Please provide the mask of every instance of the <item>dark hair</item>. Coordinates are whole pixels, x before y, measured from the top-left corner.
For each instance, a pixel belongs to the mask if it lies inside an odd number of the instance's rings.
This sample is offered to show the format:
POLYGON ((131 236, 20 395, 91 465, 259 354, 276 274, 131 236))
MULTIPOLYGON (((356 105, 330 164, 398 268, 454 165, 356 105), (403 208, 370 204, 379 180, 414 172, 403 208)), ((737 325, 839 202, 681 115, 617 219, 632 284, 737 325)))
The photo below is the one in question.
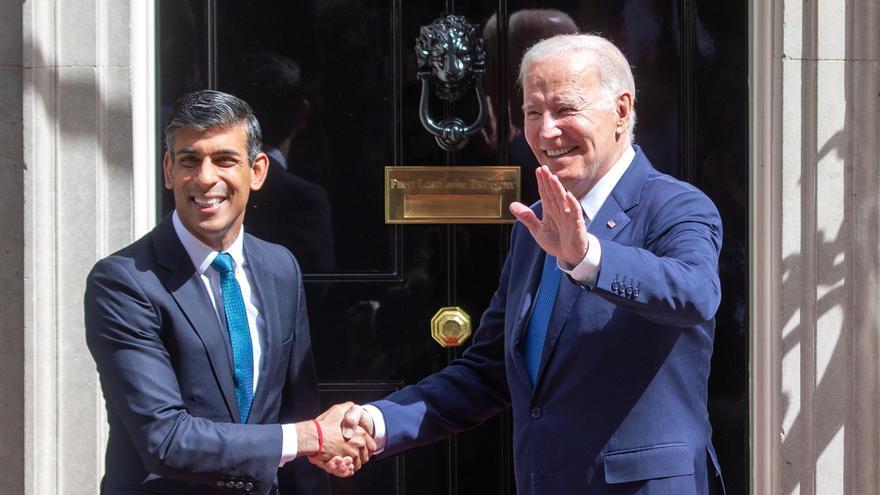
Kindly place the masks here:
POLYGON ((173 155, 176 135, 182 129, 186 128, 204 131, 215 128, 229 128, 244 124, 246 129, 249 166, 253 163, 257 154, 262 150, 262 135, 259 123, 251 107, 244 101, 230 94, 212 90, 200 90, 185 95, 176 101, 172 108, 169 122, 165 129, 165 140, 168 151, 173 155))
POLYGON ((234 92, 250 104, 262 125, 264 143, 277 147, 294 132, 304 97, 304 93, 301 70, 295 62, 278 54, 263 52, 250 55, 241 65, 245 75, 234 92))

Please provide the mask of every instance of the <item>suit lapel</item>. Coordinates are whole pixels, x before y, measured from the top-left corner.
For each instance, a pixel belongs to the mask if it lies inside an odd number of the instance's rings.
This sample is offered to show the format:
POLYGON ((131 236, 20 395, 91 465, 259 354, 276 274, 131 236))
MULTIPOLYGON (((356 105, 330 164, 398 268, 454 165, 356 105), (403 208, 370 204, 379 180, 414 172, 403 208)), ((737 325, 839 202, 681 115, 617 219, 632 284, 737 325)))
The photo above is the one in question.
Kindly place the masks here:
MULTIPOLYGON (((525 289, 522 293, 520 301, 516 301, 516 309, 529 308, 519 312, 524 313, 519 316, 513 327, 511 335, 513 346, 519 346, 521 342, 531 314, 531 310, 538 290, 542 272, 545 255, 544 251, 530 238, 528 241, 532 247, 531 250, 523 255, 525 258, 522 263, 528 272, 525 282, 525 289)), ((524 228, 524 235, 532 236, 524 228)))
POLYGON ((270 264, 264 252, 250 236, 246 235, 244 242, 244 254, 253 278, 251 282, 252 290, 256 290, 260 303, 260 313, 264 322, 264 327, 260 334, 262 353, 260 367, 260 375, 254 397, 248 423, 259 422, 260 414, 256 414, 267 401, 265 396, 269 387, 274 386, 269 383, 271 374, 270 370, 272 363, 280 362, 281 358, 278 354, 281 343, 279 329, 281 324, 279 311, 278 296, 279 290, 275 275, 269 270, 270 264))
POLYGON ((592 234, 600 240, 613 240, 626 226, 630 222, 630 218, 612 194, 608 197, 596 216, 596 219, 592 221, 588 230, 592 234))
POLYGON ((529 243, 530 249, 524 253, 523 265, 529 271, 525 280, 525 288, 519 301, 515 302, 515 307, 519 315, 511 330, 512 360, 513 365, 521 380, 531 385, 531 379, 526 368, 521 346, 523 337, 531 314, 542 273, 545 256, 544 251, 536 244, 528 231, 524 227, 522 235, 530 237, 524 241, 529 243))
POLYGON ((231 417, 237 422, 239 418, 239 412, 235 396, 234 381, 228 340, 218 321, 216 313, 200 277, 175 232, 169 215, 154 231, 153 248, 160 265, 166 270, 162 283, 174 299, 205 347, 216 380, 218 384, 231 417))

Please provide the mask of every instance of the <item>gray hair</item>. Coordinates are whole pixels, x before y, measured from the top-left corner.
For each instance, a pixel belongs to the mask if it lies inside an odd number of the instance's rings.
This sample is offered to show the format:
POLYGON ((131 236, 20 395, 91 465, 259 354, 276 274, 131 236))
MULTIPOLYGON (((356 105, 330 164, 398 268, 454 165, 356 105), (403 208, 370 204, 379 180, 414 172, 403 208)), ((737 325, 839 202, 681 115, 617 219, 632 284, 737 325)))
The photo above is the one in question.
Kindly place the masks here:
MULTIPOLYGON (((531 64, 538 60, 561 58, 567 58, 578 55, 594 55, 596 60, 595 65, 598 71, 604 99, 609 105, 614 105, 620 93, 625 92, 631 94, 634 104, 636 97, 634 79, 629 63, 621 51, 612 43, 601 36, 589 34, 563 34, 540 41, 525 51, 520 67, 519 81, 522 85, 526 73, 531 64)), ((629 121, 628 134, 632 140, 636 119, 635 107, 633 107, 629 121)))
POLYGON ((182 129, 186 128, 204 131, 217 128, 221 129, 234 127, 244 123, 246 129, 247 141, 248 163, 252 166, 257 154, 262 150, 262 133, 256 117, 251 107, 244 101, 232 95, 218 91, 210 90, 201 90, 185 95, 176 101, 172 108, 169 122, 165 129, 165 140, 168 151, 173 157, 175 139, 178 132, 182 129))

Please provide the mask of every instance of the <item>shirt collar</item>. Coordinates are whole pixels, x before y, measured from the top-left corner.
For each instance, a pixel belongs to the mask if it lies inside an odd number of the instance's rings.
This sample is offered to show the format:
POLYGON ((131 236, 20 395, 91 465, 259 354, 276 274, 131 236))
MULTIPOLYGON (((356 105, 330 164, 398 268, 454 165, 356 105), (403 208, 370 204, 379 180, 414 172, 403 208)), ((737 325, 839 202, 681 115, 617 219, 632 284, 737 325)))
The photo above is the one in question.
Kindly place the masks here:
POLYGON ((632 146, 629 145, 619 159, 613 166, 580 200, 581 205, 590 222, 597 216, 598 212, 635 157, 635 152, 632 146))
POLYGON ((263 150, 266 154, 277 162, 283 169, 287 170, 287 162, 286 158, 282 152, 278 148, 270 146, 264 145, 263 150))
MULTIPOLYGON (((215 258, 219 253, 209 246, 205 244, 197 238, 184 226, 175 210, 172 215, 172 222, 176 233, 193 264, 197 269, 200 274, 204 274, 215 258)), ((245 261, 243 251, 243 241, 244 227, 242 227, 238 235, 233 243, 225 252, 229 253, 232 257, 236 266, 245 266, 245 261)))

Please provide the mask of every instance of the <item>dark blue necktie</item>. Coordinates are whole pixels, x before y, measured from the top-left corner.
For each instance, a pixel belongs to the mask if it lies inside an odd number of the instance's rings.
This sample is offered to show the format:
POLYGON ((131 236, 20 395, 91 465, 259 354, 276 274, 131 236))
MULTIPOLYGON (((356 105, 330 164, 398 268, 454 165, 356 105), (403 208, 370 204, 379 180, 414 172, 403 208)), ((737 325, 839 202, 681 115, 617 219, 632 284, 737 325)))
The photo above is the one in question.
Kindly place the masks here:
POLYGON ((555 298, 562 273, 558 267, 556 258, 546 254, 539 288, 528 326, 523 351, 526 366, 533 383, 535 382, 539 367, 548 325, 553 308, 555 298))
POLYGON ((224 252, 217 255, 211 265, 221 275, 220 284, 223 304, 233 357, 236 397, 240 412, 240 423, 246 423, 248 418, 253 398, 253 355, 251 339, 247 316, 240 286, 235 277, 232 256, 224 252))

